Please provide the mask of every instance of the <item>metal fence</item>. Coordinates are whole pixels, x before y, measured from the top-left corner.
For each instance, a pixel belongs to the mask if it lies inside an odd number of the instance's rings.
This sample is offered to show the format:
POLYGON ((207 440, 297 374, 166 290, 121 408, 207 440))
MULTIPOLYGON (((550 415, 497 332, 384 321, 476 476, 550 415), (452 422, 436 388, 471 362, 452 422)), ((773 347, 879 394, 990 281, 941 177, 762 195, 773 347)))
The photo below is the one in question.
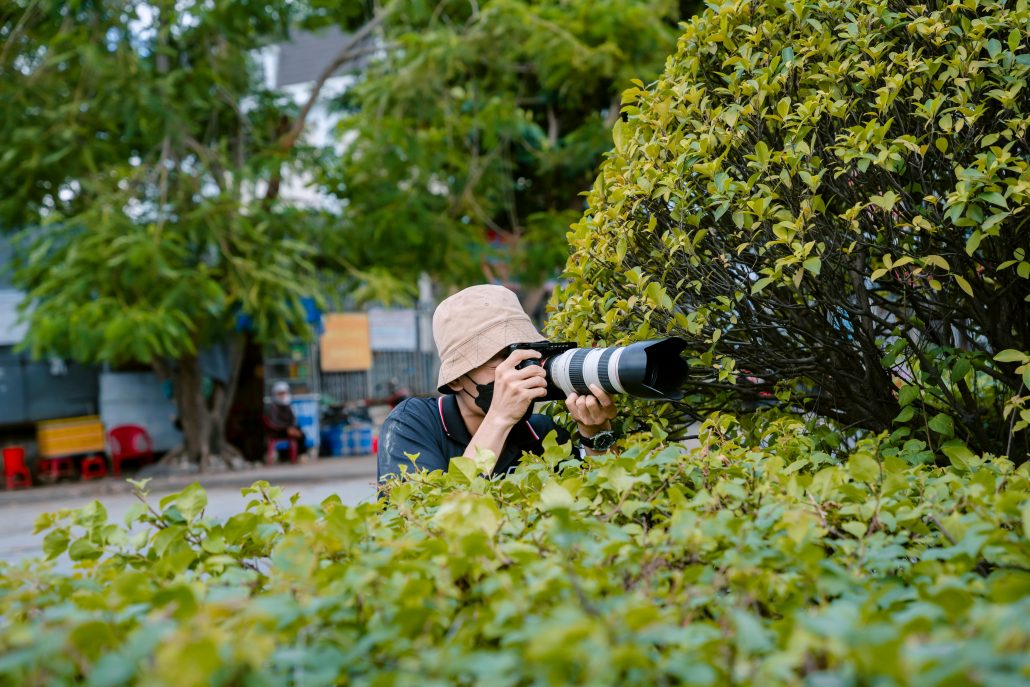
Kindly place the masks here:
POLYGON ((398 351, 378 351, 373 353, 372 367, 369 371, 336 373, 321 373, 321 393, 344 404, 365 399, 381 399, 389 396, 391 381, 417 395, 433 395, 436 391, 436 378, 438 362, 435 352, 398 351))

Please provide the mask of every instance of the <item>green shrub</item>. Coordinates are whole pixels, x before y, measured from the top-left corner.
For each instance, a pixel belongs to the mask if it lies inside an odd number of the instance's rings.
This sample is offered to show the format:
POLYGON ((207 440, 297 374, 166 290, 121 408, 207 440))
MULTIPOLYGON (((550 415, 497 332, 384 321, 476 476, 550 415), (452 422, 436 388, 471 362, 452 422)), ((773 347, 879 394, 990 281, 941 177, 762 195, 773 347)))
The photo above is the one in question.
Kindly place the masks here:
POLYGON ((46 571, 47 564, 0 565, 0 685, 178 685, 587 685, 740 684, 1017 685, 1030 673, 1030 466, 962 454, 947 468, 928 466, 925 444, 892 445, 882 437, 862 440, 841 464, 829 457, 840 437, 814 434, 796 418, 759 417, 746 424, 718 415, 703 429, 701 447, 692 451, 642 441, 617 454, 569 462, 567 449, 553 445, 504 481, 485 481, 468 459, 455 458, 448 473, 420 473, 390 486, 385 502, 343 507, 334 496, 316 507, 285 504, 281 490, 257 482, 247 510, 220 523, 203 516, 206 497, 196 486, 128 514, 125 526, 109 522, 101 505, 41 518, 49 557, 70 557, 79 569, 72 575, 46 571))
POLYGON ((1027 459, 1030 376, 1030 234, 1026 214, 1030 182, 1029 12, 1026 2, 826 2, 721 2, 689 24, 662 78, 647 88, 641 82, 623 94, 625 120, 614 127, 614 147, 589 195, 589 210, 570 233, 573 250, 551 331, 557 336, 607 344, 669 333, 686 337, 697 375, 678 419, 779 399, 847 425, 879 432, 899 427, 933 446, 956 439, 977 451, 1027 459))

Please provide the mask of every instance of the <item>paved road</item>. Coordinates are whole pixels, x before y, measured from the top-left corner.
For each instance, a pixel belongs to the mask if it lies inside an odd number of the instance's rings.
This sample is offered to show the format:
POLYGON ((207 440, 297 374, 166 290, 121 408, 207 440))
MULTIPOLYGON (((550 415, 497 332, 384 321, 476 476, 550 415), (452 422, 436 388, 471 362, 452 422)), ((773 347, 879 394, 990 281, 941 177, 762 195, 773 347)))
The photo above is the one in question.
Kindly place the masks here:
MULTIPOLYGON (((286 498, 297 491, 301 494, 299 503, 316 504, 332 494, 338 494, 344 503, 355 504, 373 497, 374 463, 368 459, 352 459, 347 461, 320 461, 312 465, 284 466, 234 473, 168 478, 153 481, 150 485, 150 499, 156 504, 164 495, 178 491, 194 481, 199 481, 206 489, 209 501, 206 514, 211 517, 224 519, 243 510, 247 501, 240 493, 241 488, 261 478, 283 488, 286 498)), ((0 493, 0 560, 11 562, 41 555, 42 534, 32 535, 35 520, 39 515, 64 508, 80 508, 95 499, 100 500, 108 511, 109 521, 121 523, 126 512, 137 501, 126 484, 112 479, 92 484, 79 483, 38 488, 19 492, 0 493)))

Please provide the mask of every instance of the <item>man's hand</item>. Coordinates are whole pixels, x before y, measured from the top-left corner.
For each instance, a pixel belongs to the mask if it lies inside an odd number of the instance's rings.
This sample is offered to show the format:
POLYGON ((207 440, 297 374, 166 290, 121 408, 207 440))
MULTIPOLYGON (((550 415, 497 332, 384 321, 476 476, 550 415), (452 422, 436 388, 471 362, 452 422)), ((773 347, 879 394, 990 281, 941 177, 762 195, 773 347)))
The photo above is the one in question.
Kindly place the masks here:
POLYGON ((296 427, 289 427, 287 430, 287 435, 291 438, 299 439, 304 436, 302 431, 296 427))
POLYGON ((585 437, 592 437, 599 432, 610 429, 610 421, 617 415, 617 409, 612 399, 599 386, 591 384, 590 388, 592 395, 581 395, 574 393, 570 394, 566 400, 567 407, 571 417, 577 422, 580 434, 585 437))
POLYGON ((505 360, 498 365, 495 372, 493 396, 486 419, 510 429, 523 418, 531 403, 545 396, 547 384, 545 372, 540 365, 528 365, 522 369, 516 369, 517 365, 526 360, 540 357, 541 353, 531 350, 516 350, 505 360))

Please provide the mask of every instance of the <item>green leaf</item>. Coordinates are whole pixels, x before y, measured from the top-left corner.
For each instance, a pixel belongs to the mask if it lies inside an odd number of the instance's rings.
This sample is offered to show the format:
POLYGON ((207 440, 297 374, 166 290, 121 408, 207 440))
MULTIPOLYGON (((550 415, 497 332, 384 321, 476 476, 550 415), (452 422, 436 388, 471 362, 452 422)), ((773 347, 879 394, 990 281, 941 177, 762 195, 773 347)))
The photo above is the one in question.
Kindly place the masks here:
POLYGON ((806 259, 803 263, 803 267, 813 274, 819 276, 821 269, 822 260, 818 257, 813 257, 806 259))
POLYGON ((855 537, 859 539, 863 538, 867 531, 867 526, 865 523, 857 521, 850 521, 841 525, 841 528, 855 537))
POLYGON ((1022 515, 1023 535, 1026 540, 1030 540, 1030 502, 1028 502, 1022 506, 1022 515))
POLYGON ((958 440, 952 440, 942 444, 941 449, 949 459, 952 465, 957 468, 965 470, 969 468, 970 461, 975 459, 975 456, 969 448, 962 442, 958 440))
POLYGON ((95 560, 101 557, 103 553, 102 549, 87 538, 83 537, 72 543, 68 550, 69 557, 72 561, 95 560))
POLYGON ((773 282, 773 277, 764 277, 757 280, 752 286, 751 290, 752 296, 760 293, 764 290, 766 286, 773 282))
POLYGON ((1030 360, 1030 355, 1024 352, 1013 349, 1006 349, 1001 351, 994 356, 994 361, 1005 363, 1023 363, 1030 360))
POLYGON ((737 645, 744 654, 767 652, 773 645, 773 635, 764 628, 759 618, 745 609, 735 608, 730 613, 734 626, 737 645))
POLYGON ((983 238, 981 232, 974 230, 966 242, 965 251, 969 256, 973 256, 980 244, 983 238))
POLYGON ((915 413, 915 409, 911 406, 905 406, 893 420, 894 423, 903 423, 907 422, 912 419, 915 413))
POLYGON ((879 465, 874 457, 866 453, 855 453, 848 459, 847 468, 850 475, 856 481, 869 483, 873 483, 877 481, 880 473, 880 469, 879 465))
POLYGON ((205 490, 201 487, 199 483, 194 482, 176 496, 174 500, 175 505, 179 512, 188 522, 192 522, 195 518, 201 514, 208 504, 208 499, 205 490))
POLYGON ((619 119, 613 127, 613 139, 616 150, 621 153, 625 152, 626 144, 626 132, 627 124, 619 119))
POLYGON ((956 282, 965 293, 970 296, 974 295, 973 291, 969 283, 965 278, 957 274, 952 276, 956 282))
POLYGON ((985 201, 1001 207, 1007 207, 1007 202, 1005 198, 1002 194, 995 192, 989 192, 980 195, 979 197, 985 201))
POLYGON ((556 482, 550 480, 543 488, 540 493, 540 505, 544 511, 570 509, 574 503, 574 499, 567 489, 556 482))
POLYGON ((928 423, 929 428, 938 433, 948 437, 954 436, 954 427, 952 419, 950 416, 944 413, 938 413, 928 423))
POLYGON ((62 554, 67 550, 69 542, 69 531, 65 528, 51 530, 44 538, 42 547, 47 560, 51 560, 62 554))
POLYGON ((456 456, 449 461, 447 473, 450 478, 456 478, 458 483, 469 483, 475 479, 480 473, 477 461, 467 457, 461 456, 456 456))
POLYGON ((972 369, 971 364, 967 358, 961 357, 956 360, 951 371, 951 377, 954 382, 965 378, 972 369))

